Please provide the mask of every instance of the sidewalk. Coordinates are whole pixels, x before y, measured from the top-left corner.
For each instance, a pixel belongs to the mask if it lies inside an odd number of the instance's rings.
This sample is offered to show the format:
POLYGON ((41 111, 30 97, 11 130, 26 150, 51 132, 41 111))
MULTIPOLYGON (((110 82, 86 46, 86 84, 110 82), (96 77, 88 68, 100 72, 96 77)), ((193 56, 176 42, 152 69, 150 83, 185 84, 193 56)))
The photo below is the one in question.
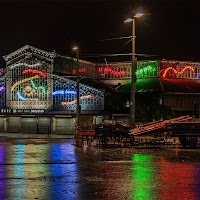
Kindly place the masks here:
POLYGON ((58 134, 60 135, 54 134, 49 134, 51 135, 45 134, 33 134, 17 133, 0 133, 0 137, 13 138, 58 138, 63 139, 61 138, 66 139, 73 139, 74 137, 74 135, 66 135, 62 134, 64 135, 58 134))

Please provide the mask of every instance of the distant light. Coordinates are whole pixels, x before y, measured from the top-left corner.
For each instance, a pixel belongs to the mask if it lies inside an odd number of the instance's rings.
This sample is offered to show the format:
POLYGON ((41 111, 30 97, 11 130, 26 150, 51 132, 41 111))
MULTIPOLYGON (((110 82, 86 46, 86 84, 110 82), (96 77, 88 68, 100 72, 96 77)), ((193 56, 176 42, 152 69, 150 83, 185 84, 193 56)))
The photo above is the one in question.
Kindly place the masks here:
POLYGON ((78 49, 78 47, 76 46, 72 48, 74 50, 72 51, 77 51, 78 49))
POLYGON ((133 17, 138 18, 139 18, 143 16, 145 14, 141 13, 138 13, 133 17))
POLYGON ((129 23, 133 21, 133 19, 129 18, 123 22, 128 23, 129 23))

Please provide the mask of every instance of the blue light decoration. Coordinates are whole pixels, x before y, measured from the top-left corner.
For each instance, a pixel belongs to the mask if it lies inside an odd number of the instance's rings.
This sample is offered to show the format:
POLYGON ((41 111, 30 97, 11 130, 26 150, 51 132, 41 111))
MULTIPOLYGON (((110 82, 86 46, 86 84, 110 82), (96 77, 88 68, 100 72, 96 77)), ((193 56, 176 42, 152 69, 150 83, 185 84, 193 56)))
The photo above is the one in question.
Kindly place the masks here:
POLYGON ((26 98, 21 95, 19 91, 17 91, 18 98, 23 101, 26 101, 26 98))
POLYGON ((0 92, 6 90, 6 87, 2 86, 0 88, 0 92))
POLYGON ((52 96, 59 95, 70 94, 74 94, 75 95, 78 93, 76 91, 72 90, 57 90, 53 92, 52 91, 52 96))

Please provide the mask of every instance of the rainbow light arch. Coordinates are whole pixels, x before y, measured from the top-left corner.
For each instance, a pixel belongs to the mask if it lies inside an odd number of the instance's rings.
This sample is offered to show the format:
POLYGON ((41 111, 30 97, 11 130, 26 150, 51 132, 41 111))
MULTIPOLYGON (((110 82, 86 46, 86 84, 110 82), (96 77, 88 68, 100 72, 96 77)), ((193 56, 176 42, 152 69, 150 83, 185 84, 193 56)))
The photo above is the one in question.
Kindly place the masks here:
POLYGON ((25 82, 35 79, 39 78, 39 76, 37 75, 35 76, 21 80, 17 82, 11 87, 11 91, 13 91, 15 87, 25 82))

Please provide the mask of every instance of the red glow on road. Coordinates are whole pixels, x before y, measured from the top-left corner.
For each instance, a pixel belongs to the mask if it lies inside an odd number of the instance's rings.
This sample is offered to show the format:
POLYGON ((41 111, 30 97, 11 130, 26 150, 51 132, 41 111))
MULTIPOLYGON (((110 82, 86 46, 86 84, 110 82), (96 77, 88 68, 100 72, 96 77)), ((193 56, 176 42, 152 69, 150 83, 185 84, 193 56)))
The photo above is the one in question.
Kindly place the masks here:
POLYGON ((189 199, 191 200, 200 199, 196 196, 198 196, 197 189, 196 191, 195 185, 199 186, 198 185, 198 182, 195 164, 189 163, 183 163, 169 162, 164 159, 160 159, 160 170, 161 174, 160 185, 161 185, 160 192, 161 198, 159 199, 179 199, 183 200, 184 199, 189 199))

